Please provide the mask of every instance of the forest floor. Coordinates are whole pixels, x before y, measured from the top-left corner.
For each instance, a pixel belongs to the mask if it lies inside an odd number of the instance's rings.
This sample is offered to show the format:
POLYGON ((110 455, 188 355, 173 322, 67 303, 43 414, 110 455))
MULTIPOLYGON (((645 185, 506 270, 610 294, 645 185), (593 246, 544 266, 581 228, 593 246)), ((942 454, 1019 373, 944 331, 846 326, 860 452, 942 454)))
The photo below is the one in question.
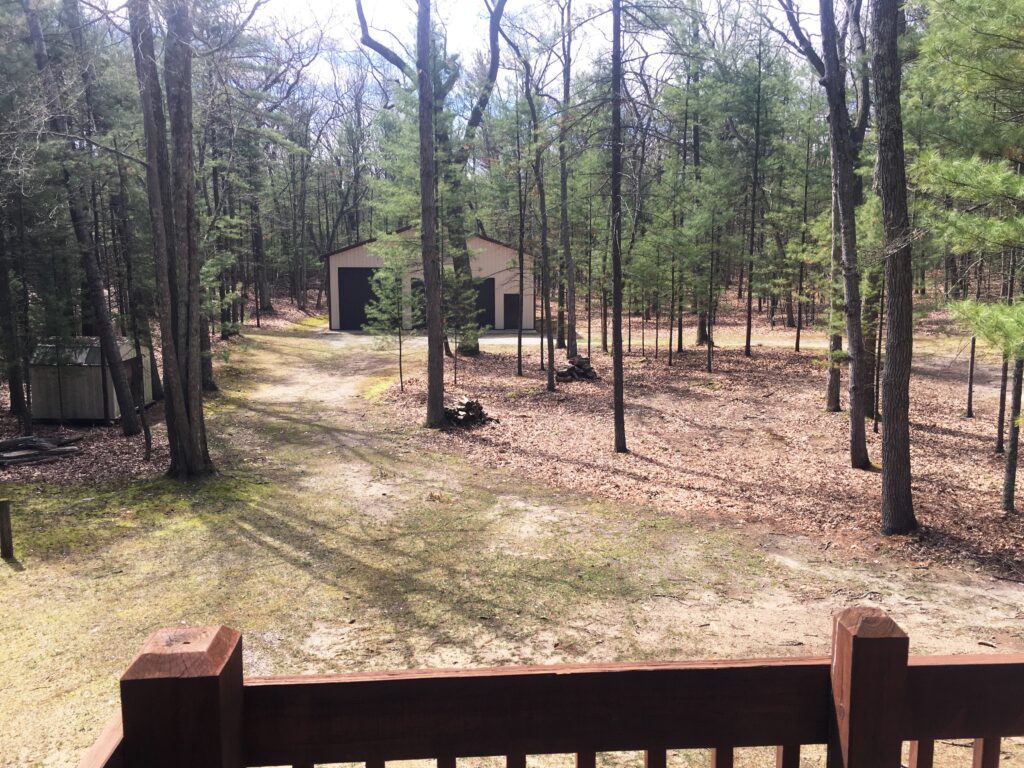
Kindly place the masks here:
MULTIPOLYGON (((17 561, 0 566, 0 680, 0 762, 13 766, 64 766, 73 764, 117 708, 117 679, 150 632, 164 625, 225 623, 244 632, 246 674, 290 674, 395 668, 828 653, 832 612, 855 602, 882 606, 909 632, 913 653, 1002 652, 1024 649, 1024 587, 985 571, 906 559, 901 551, 878 547, 867 531, 861 556, 824 544, 818 533, 751 521, 748 496, 762 504, 755 478, 794 499, 782 483, 792 448, 769 436, 786 422, 747 427, 736 410, 733 439, 746 441, 748 462, 734 463, 714 497, 738 505, 736 514, 699 504, 697 488, 670 506, 660 498, 619 497, 602 483, 568 481, 581 470, 571 452, 582 442, 602 446, 603 425, 554 422, 565 446, 559 456, 536 456, 546 471, 525 474, 522 460, 507 468, 488 449, 478 456, 396 414, 394 354, 363 335, 325 333, 315 317, 290 326, 248 331, 216 365, 222 393, 210 399, 208 421, 218 477, 182 486, 151 472, 124 479, 49 482, 45 477, 6 479, 1 494, 13 496, 17 561), (769 475, 760 462, 774 452, 777 463, 769 475)), ((833 443, 843 431, 839 416, 819 428, 814 398, 787 431, 823 431, 817 449, 835 484, 851 485, 833 443)), ((700 419, 746 392, 703 383, 672 384, 699 404, 700 419)), ((677 472, 651 475, 650 485, 666 486, 710 457, 683 435, 667 435, 686 460, 677 472)), ((505 419, 465 438, 498 434, 533 394, 485 402, 505 419)), ((745 411, 759 419, 762 408, 801 397, 779 373, 780 392, 748 401, 745 411)), ((636 409, 630 417, 635 461, 646 454, 639 422, 659 423, 665 416, 636 409)), ((769 750, 738 750, 739 765, 774 765, 769 750)), ((485 342, 481 367, 509 350, 508 336, 485 342)), ((960 743, 937 745, 940 765, 967 759, 960 743)), ((737 377, 769 365, 767 347, 744 369, 734 360, 737 377)), ((703 764, 704 754, 672 754, 672 766, 703 764)), ((1004 739, 1004 749, 1015 762, 1024 758, 1021 742, 1004 739)), ((507 376, 509 392, 538 385, 507 376)), ((641 765, 637 756, 616 756, 607 763, 641 765)), ((587 385, 574 385, 558 396, 560 404, 587 385)), ((689 483, 711 483, 695 470, 689 483)), ((414 344, 411 365, 423 354, 414 344)))
MULTIPOLYGON (((706 347, 696 347, 687 328, 684 352, 668 367, 667 338, 662 326, 656 357, 653 322, 645 329, 634 319, 631 352, 625 356, 627 455, 613 453, 611 357, 599 351, 599 338, 593 338, 591 360, 601 379, 558 384, 556 394, 547 393, 535 334, 525 348, 524 377, 517 377, 514 338, 500 337, 481 356, 459 360, 457 387, 448 366, 449 397, 464 395, 480 401, 497 422, 475 428, 421 433, 423 445, 472 456, 483 464, 576 492, 648 505, 690 520, 759 525, 776 533, 804 533, 857 559, 882 553, 904 558, 915 568, 954 562, 1024 584, 1024 516, 1000 510, 1004 459, 994 452, 1000 373, 999 358, 981 349, 975 375, 974 418, 965 418, 969 342, 943 312, 929 313, 918 322, 911 390, 911 432, 915 511, 922 528, 912 536, 888 538, 879 535, 880 472, 853 470, 848 464, 847 370, 842 373, 842 413, 824 411, 824 338, 820 332, 805 333, 800 354, 793 351, 795 331, 758 319, 751 358, 743 356, 744 322, 740 310, 723 316, 710 373, 706 373, 706 347)), ((384 395, 396 408, 394 424, 416 422, 425 408, 425 378, 418 374, 407 381, 404 394, 394 385, 384 395)), ((881 435, 868 424, 869 453, 877 467, 881 465, 881 435)), ((566 365, 565 349, 556 349, 556 370, 566 365)), ((586 340, 580 339, 580 354, 587 355, 586 340)))

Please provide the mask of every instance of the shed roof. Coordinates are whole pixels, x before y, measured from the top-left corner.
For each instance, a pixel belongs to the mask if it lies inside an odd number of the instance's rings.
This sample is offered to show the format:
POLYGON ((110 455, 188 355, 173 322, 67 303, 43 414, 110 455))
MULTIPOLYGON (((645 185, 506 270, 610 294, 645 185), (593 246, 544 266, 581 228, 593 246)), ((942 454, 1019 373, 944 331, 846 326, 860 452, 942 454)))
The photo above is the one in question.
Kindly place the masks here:
MULTIPOLYGON (((31 359, 31 365, 55 365, 59 364, 63 365, 96 366, 101 365, 102 356, 98 337, 74 337, 67 340, 49 339, 37 345, 31 359)), ((135 355, 134 344, 130 339, 122 337, 116 339, 122 360, 132 359, 135 355)))

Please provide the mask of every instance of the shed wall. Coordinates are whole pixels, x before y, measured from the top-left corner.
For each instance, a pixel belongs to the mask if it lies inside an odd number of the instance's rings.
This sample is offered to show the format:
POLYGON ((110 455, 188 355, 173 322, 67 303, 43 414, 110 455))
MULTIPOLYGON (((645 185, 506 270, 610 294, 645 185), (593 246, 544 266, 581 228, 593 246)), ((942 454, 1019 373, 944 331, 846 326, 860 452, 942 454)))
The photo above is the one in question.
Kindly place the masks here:
MULTIPOLYGON (((52 365, 32 365, 32 409, 34 418, 49 421, 65 420, 70 421, 102 421, 105 417, 115 421, 121 417, 109 371, 99 366, 71 365, 60 366, 52 365), (103 381, 100 374, 107 378, 106 387, 107 408, 105 414, 103 381)), ((126 366, 141 368, 143 379, 143 401, 145 405, 153 404, 152 385, 152 372, 149 363, 149 351, 143 346, 143 365, 138 367, 134 356, 123 361, 126 366)))

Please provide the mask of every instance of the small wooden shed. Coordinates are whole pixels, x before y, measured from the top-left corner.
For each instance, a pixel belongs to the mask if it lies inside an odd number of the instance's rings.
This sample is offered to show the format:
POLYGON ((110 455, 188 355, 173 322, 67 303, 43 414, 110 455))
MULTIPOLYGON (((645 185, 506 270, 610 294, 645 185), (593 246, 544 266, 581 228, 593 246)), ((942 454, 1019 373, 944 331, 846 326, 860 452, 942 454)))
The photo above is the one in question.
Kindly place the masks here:
MULTIPOLYGON (((518 255, 516 249, 489 237, 474 234, 467 239, 473 276, 477 284, 477 306, 480 325, 496 330, 512 330, 517 328, 520 311, 518 255)), ((371 277, 384 261, 373 245, 378 241, 371 239, 353 244, 323 257, 327 263, 329 310, 329 326, 331 330, 360 331, 366 322, 366 307, 372 299, 371 277)), ((534 329, 534 295, 532 257, 526 256, 524 268, 524 292, 521 316, 524 331, 534 329)), ((413 284, 422 282, 422 267, 417 258, 411 258, 409 272, 405 279, 407 293, 413 284)), ((418 233, 414 227, 399 231, 405 237, 415 237, 418 233)))
MULTIPOLYGON (((98 337, 77 337, 69 340, 49 340, 36 346, 31 361, 33 417, 38 420, 85 421, 96 422, 117 420, 121 417, 109 370, 103 360, 98 337)), ((141 380, 143 404, 147 406, 153 403, 152 372, 148 347, 141 347, 142 359, 137 358, 133 341, 125 338, 119 338, 118 347, 133 393, 141 380)))

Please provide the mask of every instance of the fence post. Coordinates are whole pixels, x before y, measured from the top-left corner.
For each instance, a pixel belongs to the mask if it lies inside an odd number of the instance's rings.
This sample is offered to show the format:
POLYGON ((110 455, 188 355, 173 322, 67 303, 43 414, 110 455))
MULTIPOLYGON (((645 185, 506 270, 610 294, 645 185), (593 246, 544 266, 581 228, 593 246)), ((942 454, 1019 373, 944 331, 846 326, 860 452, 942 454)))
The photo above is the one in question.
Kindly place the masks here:
POLYGON ((831 676, 833 701, 833 713, 828 751, 828 768, 901 768, 901 729, 905 703, 909 638, 883 610, 856 606, 840 612, 834 618, 831 676))
POLYGON ((7 560, 14 560, 14 553, 11 520, 11 501, 7 499, 0 499, 0 558, 7 560))
POLYGON ((188 765, 192 768, 242 768, 241 732, 243 688, 241 635, 236 630, 221 626, 213 627, 161 629, 152 635, 120 681, 125 768, 169 768, 188 765))

